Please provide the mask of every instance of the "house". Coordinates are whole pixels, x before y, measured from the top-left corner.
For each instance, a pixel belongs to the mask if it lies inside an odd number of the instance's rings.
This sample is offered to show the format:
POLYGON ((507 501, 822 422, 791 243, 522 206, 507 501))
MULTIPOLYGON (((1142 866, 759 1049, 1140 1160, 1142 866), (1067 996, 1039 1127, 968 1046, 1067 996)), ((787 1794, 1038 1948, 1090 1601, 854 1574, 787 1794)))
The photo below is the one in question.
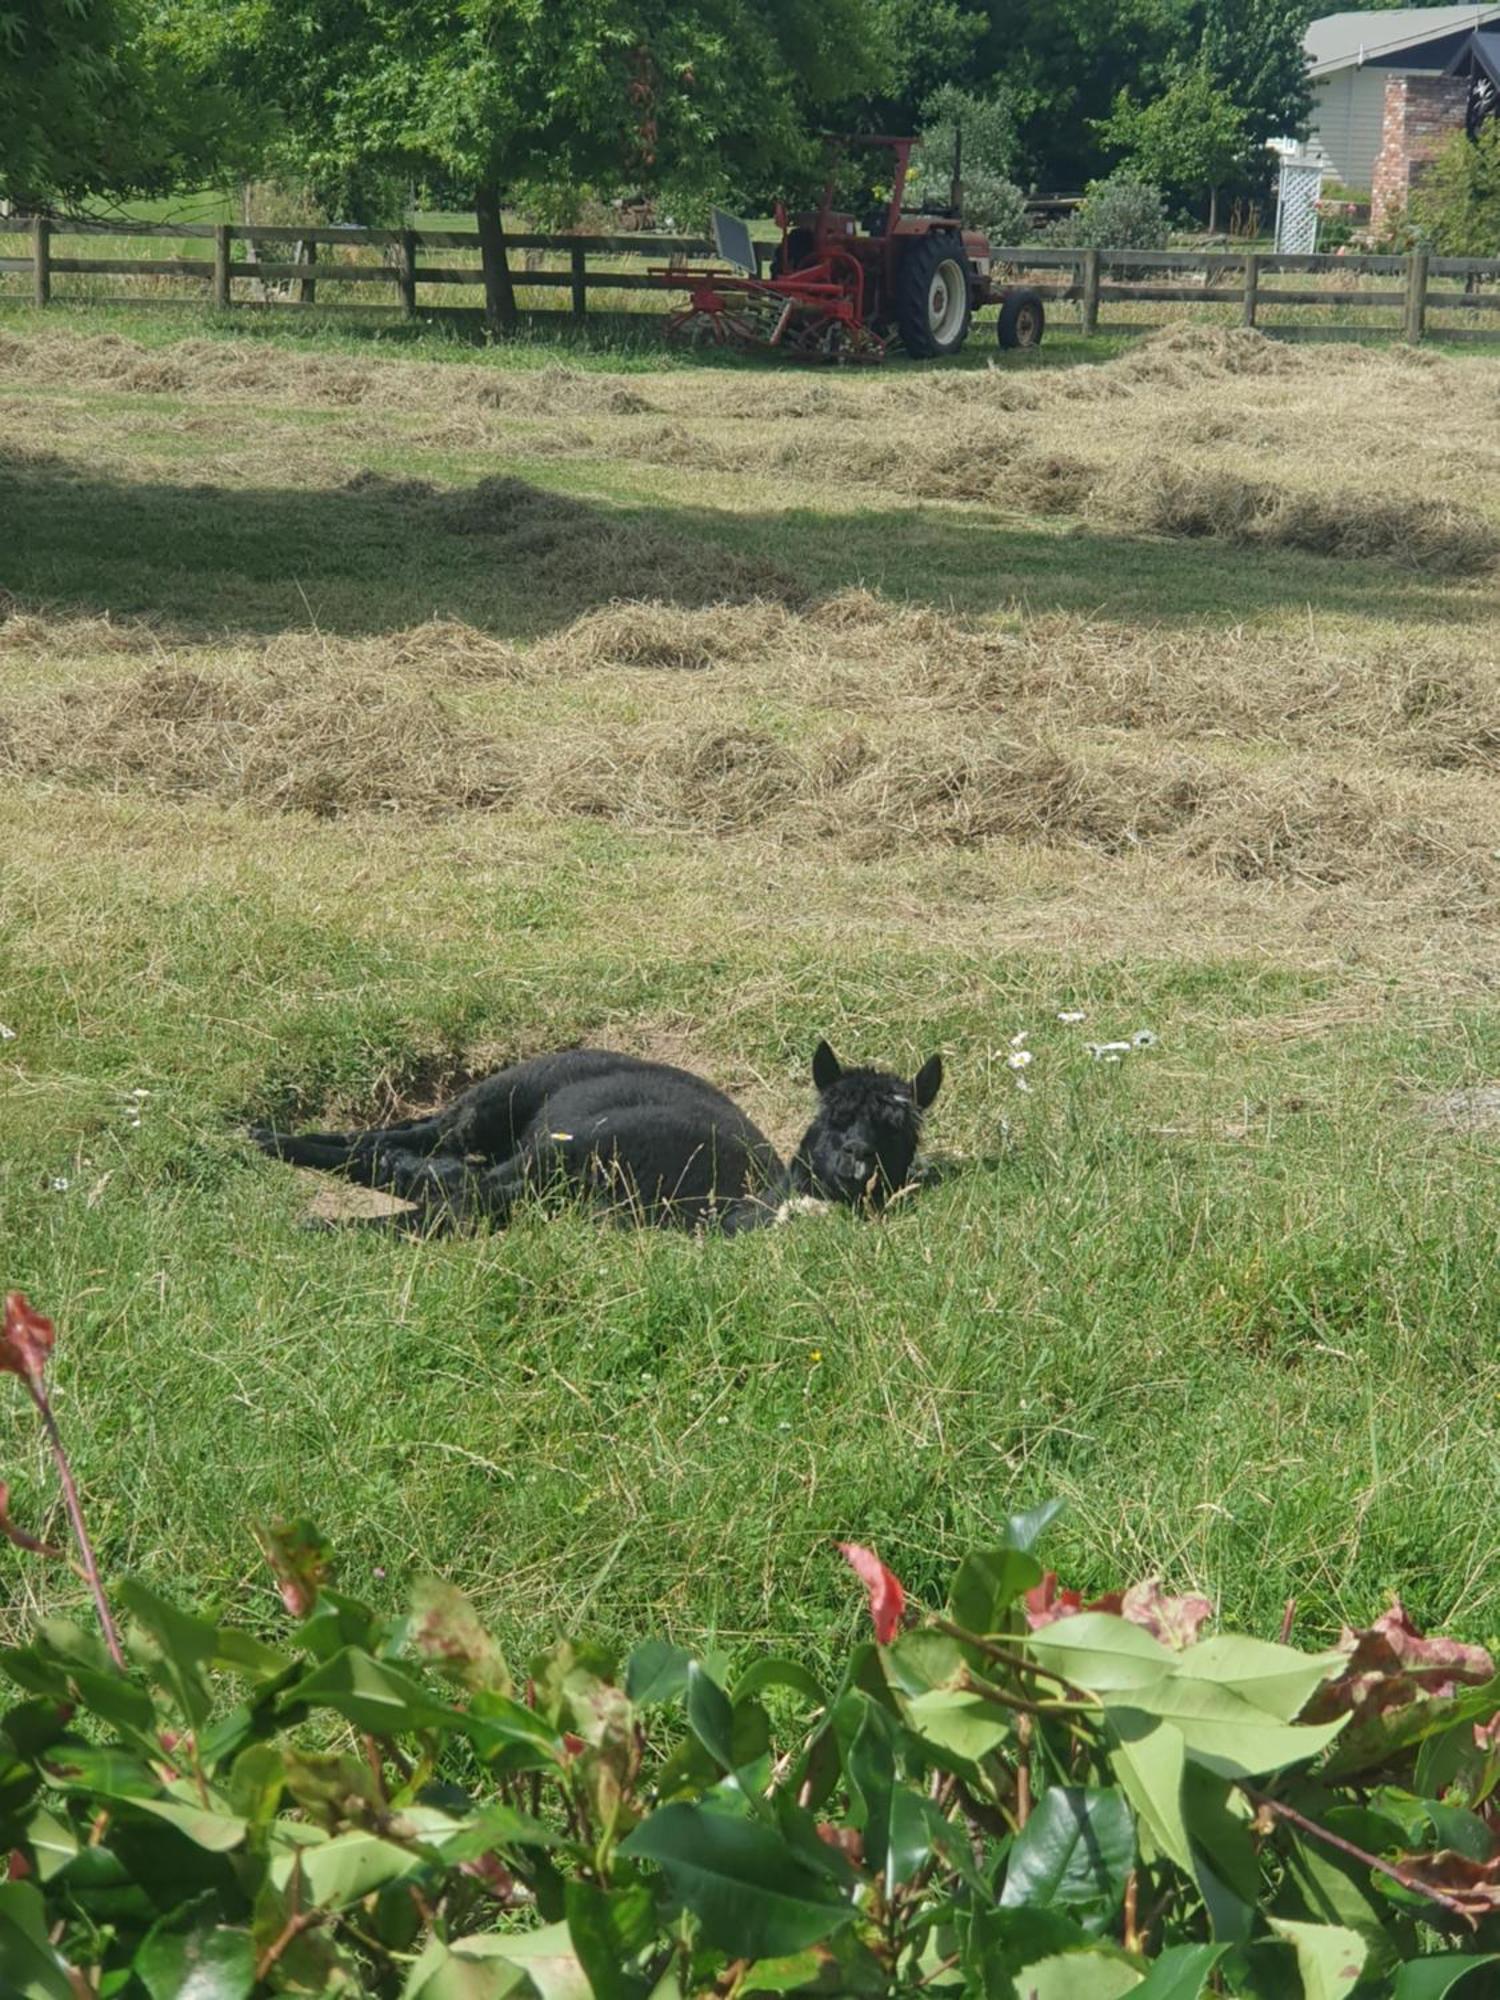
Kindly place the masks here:
POLYGON ((1371 222, 1376 231, 1404 209, 1411 189, 1455 132, 1470 128, 1495 105, 1494 72, 1500 65, 1500 3, 1338 13, 1312 21, 1303 37, 1314 97, 1309 139, 1294 157, 1308 169, 1350 187, 1371 191, 1371 222))

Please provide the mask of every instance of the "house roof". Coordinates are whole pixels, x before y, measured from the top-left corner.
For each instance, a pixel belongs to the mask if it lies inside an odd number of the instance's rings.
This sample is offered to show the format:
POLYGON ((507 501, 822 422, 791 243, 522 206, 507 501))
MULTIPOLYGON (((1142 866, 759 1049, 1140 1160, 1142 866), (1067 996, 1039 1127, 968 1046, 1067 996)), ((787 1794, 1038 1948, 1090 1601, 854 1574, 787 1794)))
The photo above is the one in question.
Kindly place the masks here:
POLYGON ((1379 59, 1386 60, 1435 40, 1500 22, 1500 5, 1467 5, 1337 13, 1312 21, 1306 31, 1303 44, 1313 78, 1379 59))
POLYGON ((1500 28, 1484 32, 1476 31, 1456 53, 1447 67, 1449 74, 1472 74, 1475 68, 1483 72, 1493 84, 1500 88, 1500 28))

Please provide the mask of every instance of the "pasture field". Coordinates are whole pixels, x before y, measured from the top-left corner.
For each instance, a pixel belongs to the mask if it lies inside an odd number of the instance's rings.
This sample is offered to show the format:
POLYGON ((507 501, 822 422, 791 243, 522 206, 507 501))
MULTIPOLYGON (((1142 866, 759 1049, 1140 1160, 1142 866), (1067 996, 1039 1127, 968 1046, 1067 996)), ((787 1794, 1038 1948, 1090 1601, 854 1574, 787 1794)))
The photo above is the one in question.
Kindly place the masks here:
MULTIPOLYGON (((1276 346, 1259 334, 1186 328, 1121 351, 1066 341, 998 366, 819 375, 666 363, 641 349, 557 357, 230 329, 15 310, 0 329, 0 1183, 1 1274, 59 1321, 58 1402, 106 1565, 202 1601, 273 1603, 248 1524, 278 1510, 313 1514, 341 1550, 348 1584, 392 1606, 427 1566, 469 1589, 510 1646, 577 1624, 822 1653, 862 1615, 830 1541, 857 1536, 928 1597, 1000 1517, 1058 1493, 1072 1503, 1049 1554, 1085 1590, 1156 1572, 1270 1633, 1291 1595, 1305 1640, 1370 1616, 1398 1589, 1420 1623, 1480 1639, 1500 1631, 1500 1560, 1489 1515, 1500 1467, 1500 1128, 1482 1088, 1500 1076, 1500 365, 1480 356, 1276 346), (878 1225, 835 1214, 731 1242, 638 1236, 567 1218, 441 1242, 301 1231, 316 1184, 249 1151, 245 1119, 346 1122, 425 1104, 508 1058, 584 1037, 701 1066, 790 1145, 809 1106, 809 1053, 824 1032, 845 1057, 949 1066, 928 1136, 943 1173, 878 1225), (1155 1039, 1112 1062, 1087 1049, 1143 1030, 1155 1039)), ((20 1393, 0 1396, 0 1468, 21 1521, 57 1526, 54 1486, 20 1393)), ((6 1622, 73 1593, 69 1579, 0 1551, 6 1622)))

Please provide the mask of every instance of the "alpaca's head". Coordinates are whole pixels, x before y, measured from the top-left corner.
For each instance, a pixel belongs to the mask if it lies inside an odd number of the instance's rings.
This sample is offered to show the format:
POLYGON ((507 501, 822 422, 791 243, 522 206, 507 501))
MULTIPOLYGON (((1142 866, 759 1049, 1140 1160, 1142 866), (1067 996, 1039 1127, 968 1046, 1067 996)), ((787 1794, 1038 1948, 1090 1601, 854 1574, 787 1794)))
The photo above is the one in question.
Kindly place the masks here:
POLYGON ((813 1054, 813 1079, 820 1097, 818 1111, 793 1160, 792 1187, 834 1202, 879 1208, 909 1177, 921 1130, 922 1115, 935 1098, 942 1082, 942 1058, 933 1054, 912 1080, 869 1068, 844 1068, 825 1040, 813 1054))

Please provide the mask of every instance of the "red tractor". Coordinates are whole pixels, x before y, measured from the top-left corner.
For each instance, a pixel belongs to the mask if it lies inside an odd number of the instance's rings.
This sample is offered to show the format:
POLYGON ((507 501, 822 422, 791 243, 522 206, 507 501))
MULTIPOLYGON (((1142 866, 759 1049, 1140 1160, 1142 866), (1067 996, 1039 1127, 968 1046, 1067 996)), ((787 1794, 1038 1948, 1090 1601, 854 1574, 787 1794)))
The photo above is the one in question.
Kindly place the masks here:
POLYGON ((949 204, 908 211, 902 206, 913 139, 868 135, 834 141, 827 181, 818 209, 791 217, 777 204, 782 241, 763 280, 747 226, 715 210, 715 246, 732 271, 664 272, 658 275, 691 278, 692 296, 667 322, 668 337, 769 349, 806 360, 880 360, 894 331, 910 356, 926 359, 958 353, 967 338, 974 311, 999 303, 998 339, 1001 347, 1035 347, 1044 333, 1044 304, 1034 289, 993 287, 989 241, 982 232, 963 228, 957 161, 949 204), (889 198, 862 220, 834 207, 839 166, 849 146, 888 148, 894 167, 889 198))

